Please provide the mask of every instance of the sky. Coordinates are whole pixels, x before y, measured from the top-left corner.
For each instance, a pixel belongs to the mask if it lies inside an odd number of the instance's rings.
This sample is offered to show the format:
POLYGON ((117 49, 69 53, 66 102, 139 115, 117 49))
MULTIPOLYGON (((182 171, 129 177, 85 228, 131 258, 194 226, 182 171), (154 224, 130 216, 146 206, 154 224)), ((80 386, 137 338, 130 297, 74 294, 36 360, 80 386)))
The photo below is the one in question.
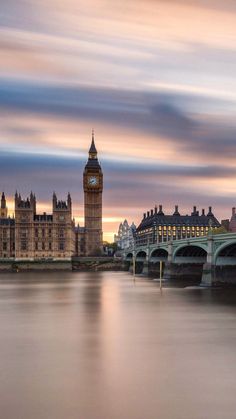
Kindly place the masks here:
POLYGON ((25 197, 33 190, 36 194, 38 212, 51 211, 52 194, 55 189, 59 199, 64 199, 69 190, 72 196, 75 220, 83 226, 83 203, 82 176, 91 140, 91 130, 95 129, 95 140, 104 174, 103 219, 104 239, 111 241, 121 221, 125 219, 138 225, 144 212, 162 203, 165 213, 172 213, 177 203, 182 214, 190 213, 194 204, 200 209, 211 205, 218 219, 231 217, 231 207, 236 205, 236 4, 235 0, 119 0, 7 0, 0 0, 0 189, 5 191, 10 211, 14 210, 13 197, 16 189, 25 197))

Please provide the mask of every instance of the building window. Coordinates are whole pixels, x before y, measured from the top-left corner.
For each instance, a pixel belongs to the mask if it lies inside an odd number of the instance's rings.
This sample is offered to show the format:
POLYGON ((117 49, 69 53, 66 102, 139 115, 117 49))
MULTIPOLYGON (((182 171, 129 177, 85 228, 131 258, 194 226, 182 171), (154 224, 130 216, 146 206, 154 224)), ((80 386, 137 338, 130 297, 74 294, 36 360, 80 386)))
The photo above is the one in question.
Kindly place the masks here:
POLYGON ((21 244, 21 250, 23 251, 27 250, 27 245, 26 241, 22 241, 21 244))
POLYGON ((45 235, 45 229, 43 227, 42 232, 42 237, 46 236, 45 235))
POLYGON ((62 238, 64 237, 64 231, 65 230, 61 229, 59 231, 59 237, 62 238))
POLYGON ((49 242, 49 250, 52 250, 52 244, 53 243, 49 242))
POLYGON ((38 242, 35 242, 35 250, 38 250, 38 242))
POLYGON ((42 250, 45 250, 45 243, 42 243, 42 250))
POLYGON ((22 239, 26 239, 27 237, 27 230, 23 229, 21 229, 20 232, 20 236, 22 239))
POLYGON ((59 242, 59 249, 60 251, 64 251, 64 243, 63 242, 59 242))
POLYGON ((35 236, 38 237, 38 228, 36 228, 35 231, 35 236))
POLYGON ((3 242, 3 250, 6 251, 7 249, 7 243, 5 242, 3 242))

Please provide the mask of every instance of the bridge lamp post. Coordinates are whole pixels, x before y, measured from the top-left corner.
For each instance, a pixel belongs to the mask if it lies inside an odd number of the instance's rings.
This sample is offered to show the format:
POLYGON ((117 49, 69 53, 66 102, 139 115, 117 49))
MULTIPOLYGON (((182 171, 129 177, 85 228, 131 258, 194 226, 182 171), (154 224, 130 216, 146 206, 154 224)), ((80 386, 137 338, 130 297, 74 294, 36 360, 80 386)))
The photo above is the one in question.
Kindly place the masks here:
POLYGON ((160 260, 160 290, 162 290, 162 274, 163 264, 162 260, 160 260))
POLYGON ((135 282, 136 269, 135 265, 136 261, 135 254, 135 241, 134 239, 133 250, 133 277, 135 282))

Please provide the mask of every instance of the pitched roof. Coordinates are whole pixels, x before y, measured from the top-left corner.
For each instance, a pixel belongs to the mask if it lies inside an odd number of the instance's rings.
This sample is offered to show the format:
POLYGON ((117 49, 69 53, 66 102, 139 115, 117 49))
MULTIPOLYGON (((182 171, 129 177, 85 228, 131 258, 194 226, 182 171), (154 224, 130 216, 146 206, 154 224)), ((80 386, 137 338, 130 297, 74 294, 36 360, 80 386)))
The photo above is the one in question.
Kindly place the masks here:
POLYGON ((97 154, 97 150, 95 144, 94 137, 94 133, 92 136, 92 140, 91 145, 89 151, 89 153, 97 154))
POLYGON ((143 219, 137 229, 137 232, 147 228, 149 228, 155 225, 160 226, 168 225, 175 226, 205 226, 205 227, 209 226, 209 222, 211 219, 211 227, 219 227, 220 225, 219 221, 215 218, 213 214, 211 216, 205 215, 162 215, 157 213, 143 219))

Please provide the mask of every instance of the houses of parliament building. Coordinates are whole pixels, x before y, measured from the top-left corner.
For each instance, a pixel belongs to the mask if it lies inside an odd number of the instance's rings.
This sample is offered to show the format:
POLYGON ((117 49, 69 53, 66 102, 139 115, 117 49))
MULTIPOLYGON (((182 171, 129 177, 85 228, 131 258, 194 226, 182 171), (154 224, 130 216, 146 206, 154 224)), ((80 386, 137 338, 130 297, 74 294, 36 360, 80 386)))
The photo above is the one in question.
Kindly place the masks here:
POLYGON ((57 260, 66 259, 70 260, 74 256, 95 256, 102 253, 103 246, 102 223, 102 204, 103 182, 103 175, 101 167, 97 157, 97 152, 94 140, 94 134, 92 134, 92 140, 87 163, 84 169, 83 178, 84 200, 84 227, 75 226, 75 222, 72 217, 72 201, 69 193, 67 199, 63 201, 58 199, 55 193, 53 193, 52 202, 52 213, 37 214, 36 201, 35 194, 31 193, 29 197, 23 199, 20 194, 16 192, 15 197, 15 210, 14 217, 9 217, 8 214, 7 204, 4 192, 2 192, 0 210, 0 258, 11 258, 17 260, 39 260, 46 259, 57 260))

